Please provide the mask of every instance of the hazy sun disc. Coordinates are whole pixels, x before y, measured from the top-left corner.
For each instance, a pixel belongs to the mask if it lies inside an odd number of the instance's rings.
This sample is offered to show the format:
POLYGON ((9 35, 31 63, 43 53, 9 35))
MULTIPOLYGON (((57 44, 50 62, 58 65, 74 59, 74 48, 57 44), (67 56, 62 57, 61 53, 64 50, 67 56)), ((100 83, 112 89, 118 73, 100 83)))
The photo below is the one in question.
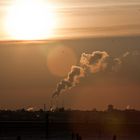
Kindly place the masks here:
POLYGON ((14 39, 27 40, 44 39, 52 37, 54 33, 54 29, 56 25, 56 18, 52 9, 48 3, 47 3, 43 0, 15 0, 14 2, 9 8, 6 20, 6 28, 7 32, 10 36, 10 37, 14 39))

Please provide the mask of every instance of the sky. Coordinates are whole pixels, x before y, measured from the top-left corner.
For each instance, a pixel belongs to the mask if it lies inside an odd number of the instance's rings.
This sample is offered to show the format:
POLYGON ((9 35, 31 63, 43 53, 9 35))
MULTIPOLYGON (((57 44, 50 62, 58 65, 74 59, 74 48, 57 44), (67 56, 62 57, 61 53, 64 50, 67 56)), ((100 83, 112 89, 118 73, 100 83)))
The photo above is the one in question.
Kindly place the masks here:
MULTIPOLYGON (((63 80, 67 79, 73 65, 79 67, 83 67, 80 63, 81 54, 91 54, 96 51, 105 52, 107 53, 111 62, 116 58, 119 65, 115 71, 107 67, 95 73, 90 72, 86 72, 86 76, 80 78, 78 83, 70 89, 67 89, 58 96, 57 106, 61 107, 62 105, 68 108, 90 110, 96 108, 100 110, 105 110, 108 104, 112 104, 117 108, 125 109, 126 107, 135 108, 140 110, 140 105, 139 101, 140 95, 140 67, 139 63, 140 57, 140 1, 138 0, 85 0, 59 0, 46 1, 52 4, 52 8, 58 21, 59 21, 55 26, 55 34, 54 34, 47 38, 38 38, 45 40, 39 41, 34 40, 37 38, 32 38, 34 41, 24 41, 26 39, 24 35, 23 41, 16 41, 19 35, 17 31, 15 31, 18 35, 14 36, 9 35, 5 26, 7 12, 14 1, 12 0, 1 0, 0 3, 0 77, 0 109, 10 109, 27 108, 32 107, 36 109, 43 108, 44 103, 49 108, 53 94, 56 90, 59 83, 63 80)), ((23 23, 18 29, 24 27, 23 23)), ((108 60, 107 64, 113 65, 108 60)), ((51 23, 56 22, 53 18, 51 23)), ((11 25, 12 21, 7 24, 11 25)), ((31 32, 27 32, 32 36, 31 32)), ((24 29, 19 32, 22 33, 24 29)))
POLYGON ((58 105, 60 108, 63 104, 67 108, 90 110, 91 109, 96 108, 99 110, 105 110, 108 104, 113 104, 117 108, 125 109, 128 105, 133 108, 140 109, 140 102, 139 104, 140 92, 140 67, 139 63, 140 57, 140 36, 129 36, 125 37, 116 37, 90 38, 72 39, 68 39, 39 43, 33 43, 9 42, 0 44, 0 105, 2 109, 8 108, 12 109, 33 107, 37 109, 39 108, 43 108, 43 104, 46 104, 47 108, 49 108, 53 93, 56 89, 57 84, 62 80, 66 78, 68 74, 71 70, 72 65, 79 65, 80 55, 85 52, 90 54, 95 51, 105 51, 112 57, 116 58, 120 58, 129 52, 130 53, 123 61, 119 70, 115 72, 113 71, 107 70, 95 73, 90 73, 85 77, 80 79, 80 82, 76 86, 61 93, 58 99, 58 105))
MULTIPOLYGON (((61 38, 85 36, 99 36, 126 35, 130 35, 134 34, 135 35, 140 34, 140 19, 139 21, 140 13, 140 1, 138 0, 117 0, 119 1, 113 0, 75 0, 61 0, 57 1, 55 0, 51 1, 47 0, 44 0, 45 2, 50 4, 54 14, 57 19, 57 23, 55 27, 55 34, 53 34, 52 38, 61 38)), ((6 28, 5 26, 6 22, 12 22, 10 21, 6 21, 7 13, 9 12, 9 8, 14 4, 16 0, 1 0, 0 5, 0 20, 1 18, 0 34, 1 40, 9 39, 9 40, 13 38, 7 33, 6 28)), ((56 22, 54 19, 46 19, 48 20, 52 20, 52 22, 56 22)), ((30 20, 26 18, 26 22, 30 22, 30 20)), ((22 25, 21 28, 23 28, 22 25)), ((47 40, 47 35, 46 38, 47 40)))

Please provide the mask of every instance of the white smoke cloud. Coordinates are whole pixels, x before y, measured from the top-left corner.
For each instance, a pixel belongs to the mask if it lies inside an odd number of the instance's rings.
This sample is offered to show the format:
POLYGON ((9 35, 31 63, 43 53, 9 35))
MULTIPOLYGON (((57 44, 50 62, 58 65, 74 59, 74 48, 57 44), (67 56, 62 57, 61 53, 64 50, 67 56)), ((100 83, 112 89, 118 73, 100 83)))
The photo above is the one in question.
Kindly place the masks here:
POLYGON ((34 111, 34 107, 30 107, 26 109, 26 110, 30 112, 33 111, 34 111))

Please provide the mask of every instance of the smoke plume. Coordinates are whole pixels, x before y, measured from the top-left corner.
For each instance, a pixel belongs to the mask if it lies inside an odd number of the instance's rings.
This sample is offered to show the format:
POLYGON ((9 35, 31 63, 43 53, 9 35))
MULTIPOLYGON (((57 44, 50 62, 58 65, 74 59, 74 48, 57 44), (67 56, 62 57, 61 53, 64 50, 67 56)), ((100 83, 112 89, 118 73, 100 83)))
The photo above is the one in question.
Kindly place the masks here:
POLYGON ((82 68, 83 67, 86 71, 92 72, 90 73, 94 73, 104 70, 107 66, 107 65, 106 61, 109 56, 106 52, 94 51, 96 52, 93 52, 92 54, 88 54, 84 53, 81 55, 80 63, 82 68))
POLYGON ((73 87, 78 83, 79 83, 80 78, 83 77, 84 77, 84 69, 82 67, 78 66, 72 66, 71 70, 68 74, 67 78, 64 79, 57 84, 57 88, 56 88, 55 92, 54 92, 52 97, 58 96, 61 92, 67 89, 69 89, 73 87))
MULTIPOLYGON (((122 55, 121 56, 116 58, 109 55, 107 52, 103 51, 95 51, 90 54, 91 53, 82 53, 81 56, 79 63, 80 64, 76 66, 72 66, 71 69, 66 78, 63 79, 58 83, 56 88, 54 92, 53 93, 50 108, 50 110, 54 111, 52 110, 57 107, 56 103, 57 105, 58 98, 57 98, 61 93, 74 87, 80 82, 80 79, 85 77, 89 75, 90 74, 94 74, 98 72, 108 71, 111 72, 118 72, 120 69, 125 59, 130 55, 132 55, 132 53, 128 52, 126 52, 122 55)), ((138 54, 138 55, 140 54, 136 53, 134 54, 138 54)))
POLYGON ((59 82, 52 96, 52 98, 57 97, 64 91, 68 89, 70 89, 75 86, 79 83, 81 78, 83 78, 87 75, 89 74, 93 74, 99 72, 107 70, 117 72, 120 68, 123 61, 130 53, 128 52, 124 53, 121 57, 117 58, 114 58, 110 56, 107 52, 103 51, 95 51, 90 54, 86 53, 82 53, 81 56, 79 66, 73 66, 71 67, 71 71, 69 72, 67 77, 59 82))
POLYGON ((73 66, 71 67, 71 71, 69 72, 67 77, 59 82, 57 85, 56 89, 53 94, 52 97, 54 98, 55 96, 59 96, 62 92, 75 86, 79 83, 80 79, 80 78, 85 77, 86 74, 89 73, 95 73, 101 71, 105 69, 107 65, 106 60, 107 56, 108 57, 110 56, 105 52, 96 51, 96 52, 91 53, 93 54, 88 54, 84 53, 81 55, 80 62, 80 66, 73 66))

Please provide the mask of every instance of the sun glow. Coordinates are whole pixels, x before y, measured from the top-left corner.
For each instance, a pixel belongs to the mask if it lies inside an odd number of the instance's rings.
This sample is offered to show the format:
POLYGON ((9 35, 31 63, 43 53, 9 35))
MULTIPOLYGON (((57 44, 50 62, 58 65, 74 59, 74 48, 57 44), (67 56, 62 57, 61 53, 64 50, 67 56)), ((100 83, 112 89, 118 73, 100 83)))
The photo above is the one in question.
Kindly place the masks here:
POLYGON ((57 20, 54 12, 53 9, 50 4, 45 2, 47 1, 41 0, 15 0, 11 6, 10 6, 7 14, 6 23, 6 31, 12 39, 23 40, 31 40, 46 39, 51 38, 54 34, 54 28, 55 28, 57 24, 57 20))

